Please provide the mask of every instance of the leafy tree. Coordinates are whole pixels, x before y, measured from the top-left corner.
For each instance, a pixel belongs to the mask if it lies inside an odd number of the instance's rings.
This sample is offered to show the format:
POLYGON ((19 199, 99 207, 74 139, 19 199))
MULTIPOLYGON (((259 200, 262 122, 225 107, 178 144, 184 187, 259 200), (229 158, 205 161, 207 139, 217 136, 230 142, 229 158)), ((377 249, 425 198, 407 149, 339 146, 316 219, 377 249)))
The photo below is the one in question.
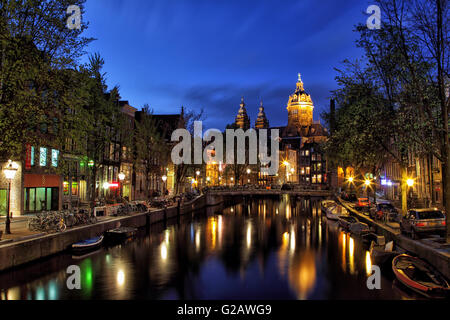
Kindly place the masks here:
MULTIPOLYGON (((361 35, 357 43, 364 51, 364 67, 353 65, 350 72, 344 71, 338 78, 338 82, 345 78, 350 79, 354 77, 358 85, 369 85, 379 98, 384 110, 381 115, 385 114, 384 125, 376 124, 370 128, 375 138, 381 129, 385 129, 385 139, 375 139, 368 155, 369 159, 380 151, 394 159, 402 167, 404 181, 406 179, 406 159, 408 153, 433 155, 442 162, 444 201, 445 210, 450 213, 449 166, 449 137, 448 126, 449 98, 444 94, 449 73, 449 46, 448 0, 377 0, 383 14, 383 27, 379 30, 369 30, 363 25, 358 26, 356 30, 361 35), (358 78, 358 74, 364 76, 358 78)), ((352 144, 339 147, 336 141, 342 142, 343 134, 336 132, 336 137, 331 139, 328 147, 338 159, 348 157, 339 152, 349 148, 350 152, 349 158, 353 162, 355 149, 352 144)), ((345 103, 352 100, 345 97, 355 84, 341 81, 342 87, 337 93, 345 103)), ((406 183, 402 182, 402 206, 406 208, 406 183)), ((370 138, 369 133, 360 128, 364 138, 370 138)), ((353 115, 349 112, 346 116, 351 119, 353 115)), ((348 127, 340 130, 348 133, 348 127)), ((350 103, 356 106, 358 101, 350 103)), ((366 153, 361 153, 364 159, 366 153)), ((371 108, 368 112, 375 112, 371 108)), ((344 109, 339 113, 345 113, 344 109)))
POLYGON ((168 147, 164 139, 164 133, 160 132, 154 117, 152 117, 153 112, 148 105, 145 105, 142 110, 142 116, 140 121, 136 121, 135 138, 135 167, 138 168, 142 166, 144 170, 146 182, 147 199, 152 196, 149 189, 151 176, 153 174, 161 174, 161 168, 166 166, 168 159, 168 147))
POLYGON ((77 4, 83 12, 85 0, 71 1, 4 0, 0 4, 0 130, 2 134, 0 145, 0 157, 5 158, 12 158, 23 161, 25 142, 37 145, 43 142, 49 142, 46 134, 34 134, 41 129, 53 124, 54 116, 63 116, 62 109, 76 109, 79 96, 74 94, 74 99, 68 98, 67 92, 72 91, 78 93, 76 85, 78 80, 68 81, 68 73, 63 70, 76 68, 77 60, 83 53, 85 46, 92 40, 81 36, 87 25, 83 23, 80 30, 66 28, 66 10, 69 4, 77 4), (54 107, 57 102, 60 108, 49 114, 50 107, 54 107))
POLYGON ((109 156, 111 141, 117 141, 117 137, 120 133, 120 110, 118 102, 120 98, 118 88, 115 87, 108 91, 106 83, 106 74, 102 72, 104 61, 99 54, 95 54, 89 57, 89 64, 85 67, 89 76, 87 84, 88 98, 85 108, 85 114, 86 118, 84 119, 85 127, 84 131, 85 139, 85 154, 88 160, 93 162, 89 178, 88 188, 88 192, 92 208, 96 195, 96 183, 100 169, 103 165, 103 160, 109 156))

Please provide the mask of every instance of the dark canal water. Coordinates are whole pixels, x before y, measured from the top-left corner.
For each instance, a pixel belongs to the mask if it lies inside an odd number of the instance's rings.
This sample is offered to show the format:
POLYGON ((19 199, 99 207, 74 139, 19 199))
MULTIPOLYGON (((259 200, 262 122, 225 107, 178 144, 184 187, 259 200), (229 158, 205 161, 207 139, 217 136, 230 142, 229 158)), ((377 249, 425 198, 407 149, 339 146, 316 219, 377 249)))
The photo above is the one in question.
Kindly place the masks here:
POLYGON ((320 212, 320 199, 305 200, 286 197, 275 199, 255 199, 245 204, 234 204, 224 209, 210 208, 194 217, 186 216, 168 223, 155 225, 148 230, 142 230, 137 238, 124 244, 104 248, 80 259, 67 253, 5 273, 0 274, 0 299, 42 299, 46 300, 67 299, 395 299, 416 298, 411 293, 396 285, 387 273, 382 277, 381 290, 368 290, 366 283, 371 264, 368 248, 357 238, 341 231, 335 222, 328 221, 320 212), (81 290, 68 290, 66 284, 67 275, 66 270, 69 265, 78 265, 81 270, 81 290))

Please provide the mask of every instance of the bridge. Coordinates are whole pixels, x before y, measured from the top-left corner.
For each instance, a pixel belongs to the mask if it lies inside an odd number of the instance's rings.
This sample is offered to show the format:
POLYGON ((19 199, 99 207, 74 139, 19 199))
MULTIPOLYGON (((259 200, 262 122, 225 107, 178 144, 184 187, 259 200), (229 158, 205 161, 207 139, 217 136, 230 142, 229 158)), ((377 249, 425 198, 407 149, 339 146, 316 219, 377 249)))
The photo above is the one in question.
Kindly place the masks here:
POLYGON ((248 190, 242 189, 244 190, 208 190, 206 193, 210 195, 235 196, 268 196, 283 195, 285 194, 294 196, 324 197, 328 197, 333 195, 333 192, 329 190, 306 190, 308 189, 300 190, 288 190, 272 189, 268 190, 260 189, 246 189, 248 190))

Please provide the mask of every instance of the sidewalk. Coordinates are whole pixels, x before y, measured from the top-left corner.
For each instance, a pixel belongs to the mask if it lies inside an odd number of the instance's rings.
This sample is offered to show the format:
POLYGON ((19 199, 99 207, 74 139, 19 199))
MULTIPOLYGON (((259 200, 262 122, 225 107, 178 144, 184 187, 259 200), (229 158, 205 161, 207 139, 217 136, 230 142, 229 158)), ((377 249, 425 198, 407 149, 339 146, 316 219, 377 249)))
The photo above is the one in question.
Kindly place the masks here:
MULTIPOLYGON (((18 217, 14 217, 11 221, 10 227, 11 233, 10 235, 5 234, 5 224, 6 218, 1 216, 0 221, 0 229, 3 233, 0 240, 0 245, 12 242, 26 240, 45 235, 48 233, 37 231, 30 231, 28 228, 28 219, 32 216, 22 216, 18 217)), ((106 216, 102 216, 97 218, 98 222, 102 222, 114 219, 114 217, 106 216)), ((66 228, 69 230, 72 228, 66 228)))
POLYGON ((3 233, 0 240, 0 244, 9 243, 7 242, 23 240, 44 235, 45 233, 40 232, 36 232, 28 230, 28 217, 21 216, 19 217, 12 217, 10 226, 11 234, 5 234, 5 226, 6 218, 1 216, 0 221, 0 229, 3 233))

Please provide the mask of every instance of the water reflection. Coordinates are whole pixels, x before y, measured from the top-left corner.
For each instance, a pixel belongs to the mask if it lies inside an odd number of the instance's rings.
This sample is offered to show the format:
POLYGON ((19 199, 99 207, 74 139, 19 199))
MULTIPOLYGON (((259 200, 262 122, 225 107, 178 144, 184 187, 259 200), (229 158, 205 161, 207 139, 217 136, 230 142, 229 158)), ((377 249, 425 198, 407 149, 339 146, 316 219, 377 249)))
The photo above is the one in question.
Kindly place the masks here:
POLYGON ((65 253, 49 260, 13 272, 0 274, 1 291, 0 300, 22 299, 131 299, 135 298, 152 299, 314 299, 343 298, 358 299, 401 298, 389 280, 383 279, 384 290, 375 292, 367 289, 366 280, 371 271, 370 255, 359 240, 341 231, 337 224, 324 218, 320 210, 319 199, 300 199, 286 195, 278 199, 248 199, 222 210, 212 209, 196 215, 193 220, 189 215, 171 223, 154 225, 133 241, 119 246, 109 247, 79 260, 65 253), (80 265, 82 290, 67 290, 66 285, 66 267, 72 264, 80 265))

